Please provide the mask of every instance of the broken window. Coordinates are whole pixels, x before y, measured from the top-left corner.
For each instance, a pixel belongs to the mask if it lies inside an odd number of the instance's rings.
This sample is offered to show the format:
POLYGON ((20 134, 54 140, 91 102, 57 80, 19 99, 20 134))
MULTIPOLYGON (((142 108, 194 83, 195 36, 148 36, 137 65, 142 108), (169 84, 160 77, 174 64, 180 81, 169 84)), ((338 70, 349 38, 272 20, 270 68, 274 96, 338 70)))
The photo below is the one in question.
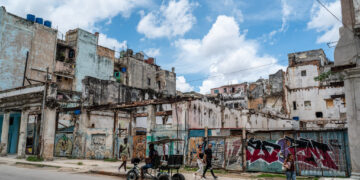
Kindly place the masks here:
POLYGON ((235 93, 235 88, 233 87, 231 91, 233 92, 231 93, 235 93))
POLYGON ((297 101, 293 101, 293 110, 296 110, 297 109, 296 102, 297 101))
POLYGON ((238 103, 234 103, 234 108, 239 108, 239 104, 238 103))
POLYGON ((161 89, 161 82, 159 81, 157 81, 158 89, 161 89))
POLYGON ((311 108, 311 101, 304 101, 304 106, 309 108, 310 106, 311 108))
POLYGON ((152 85, 151 84, 151 79, 149 78, 148 77, 147 82, 148 86, 152 85))
POLYGON ((224 87, 224 93, 228 92, 227 91, 226 87, 225 89, 224 87))
POLYGON ((326 101, 326 106, 327 108, 331 108, 335 106, 334 105, 333 99, 328 99, 324 100, 326 101))
POLYGON ((306 70, 302 70, 304 71, 301 71, 301 76, 306 76, 306 70))
POLYGON ((322 118, 323 117, 323 113, 321 112, 316 112, 315 114, 317 118, 322 118))

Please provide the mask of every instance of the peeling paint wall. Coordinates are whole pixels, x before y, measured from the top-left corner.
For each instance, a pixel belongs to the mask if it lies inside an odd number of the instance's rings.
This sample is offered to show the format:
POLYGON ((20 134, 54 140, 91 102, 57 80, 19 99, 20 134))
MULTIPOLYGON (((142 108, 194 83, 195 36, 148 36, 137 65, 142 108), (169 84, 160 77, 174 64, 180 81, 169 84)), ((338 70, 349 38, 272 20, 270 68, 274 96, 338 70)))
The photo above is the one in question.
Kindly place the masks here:
MULTIPOLYGON (((30 81, 32 83, 39 83, 35 81, 45 81, 46 69, 49 66, 49 73, 52 73, 54 66, 54 61, 56 42, 57 31, 53 29, 28 21, 25 19, 6 12, 4 7, 0 7, 0 37, 1 41, 0 50, 0 91, 23 86, 25 69, 26 59, 28 59, 26 71, 26 76, 30 81)), ((25 81, 25 85, 29 85, 29 81, 25 81)))
POLYGON ((73 37, 69 37, 69 39, 73 38, 77 38, 76 45, 76 62, 75 75, 76 79, 74 83, 75 83, 76 91, 82 91, 82 80, 87 76, 95 77, 99 79, 108 80, 113 76, 114 62, 111 58, 105 56, 101 56, 97 54, 97 39, 98 37, 93 34, 86 31, 79 29, 74 30, 78 35, 69 34, 69 36, 75 36, 73 37))

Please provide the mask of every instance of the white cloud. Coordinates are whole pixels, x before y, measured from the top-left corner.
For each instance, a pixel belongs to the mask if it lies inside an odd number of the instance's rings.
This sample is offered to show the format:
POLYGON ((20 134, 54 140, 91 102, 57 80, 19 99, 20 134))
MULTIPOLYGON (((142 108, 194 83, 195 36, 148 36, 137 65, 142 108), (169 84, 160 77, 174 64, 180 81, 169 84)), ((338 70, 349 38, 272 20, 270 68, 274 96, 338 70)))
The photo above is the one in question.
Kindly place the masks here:
POLYGON ((192 14, 192 9, 195 4, 187 2, 189 0, 178 0, 180 1, 171 0, 168 5, 162 4, 158 11, 153 11, 142 17, 137 27, 137 32, 144 34, 148 38, 153 38, 168 37, 168 38, 180 35, 183 35, 190 30, 195 23, 196 19, 192 14))
POLYGON ((151 2, 147 0, 100 0, 102 1, 94 0, 62 0, 64 1, 56 0, 2 0, 0 4, 6 7, 7 11, 24 17, 28 13, 34 14, 39 17, 53 21, 54 27, 57 27, 63 33, 70 29, 73 29, 79 27, 89 31, 95 31, 100 27, 96 27, 95 23, 106 20, 111 22, 111 18, 120 14, 124 17, 129 17, 133 9, 137 7, 143 7, 149 5, 151 2))
POLYGON ((203 81, 199 91, 202 93, 209 93, 210 89, 211 88, 230 83, 234 83, 248 81, 255 81, 261 76, 265 78, 269 73, 273 73, 284 67, 277 63, 277 59, 268 55, 260 55, 258 42, 250 39, 246 39, 245 34, 241 34, 238 24, 233 17, 223 16, 218 16, 216 21, 212 26, 207 35, 206 35, 201 39, 181 39, 174 43, 178 50, 177 59, 173 66, 177 67, 178 71, 181 73, 199 73, 211 76, 204 81, 203 81))
POLYGON ((176 79, 176 88, 178 91, 185 92, 193 91, 193 87, 189 84, 186 81, 186 80, 184 76, 177 76, 176 79))
MULTIPOLYGON (((307 28, 309 29, 313 29, 319 32, 324 33, 322 35, 317 38, 317 43, 324 43, 337 41, 339 38, 339 29, 342 25, 339 21, 332 16, 327 10, 319 5, 319 4, 315 2, 311 11, 311 19, 309 23, 308 21, 307 28)), ((326 7, 340 19, 341 19, 341 7, 340 0, 330 3, 324 3, 326 7)))
POLYGON ((240 8, 241 5, 245 4, 244 2, 237 0, 223 0, 219 1, 206 1, 208 4, 211 10, 212 11, 216 13, 216 15, 225 15, 234 17, 237 22, 243 22, 244 18, 243 14, 240 8))
POLYGON ((281 0, 281 4, 282 10, 281 9, 282 17, 282 23, 280 28, 276 30, 271 31, 268 36, 269 36, 269 39, 273 39, 271 38, 278 33, 285 32, 287 28, 289 18, 291 14, 291 12, 294 12, 293 7, 289 5, 289 4, 288 0, 281 0))
POLYGON ((113 38, 111 38, 107 37, 107 35, 100 33, 99 35, 99 39, 98 44, 105 47, 112 49, 113 49, 118 52, 119 52, 123 49, 126 49, 127 47, 127 41, 120 42, 113 38))
POLYGON ((160 55, 160 49, 158 48, 151 48, 147 49, 144 51, 146 55, 150 56, 151 57, 155 57, 160 55))

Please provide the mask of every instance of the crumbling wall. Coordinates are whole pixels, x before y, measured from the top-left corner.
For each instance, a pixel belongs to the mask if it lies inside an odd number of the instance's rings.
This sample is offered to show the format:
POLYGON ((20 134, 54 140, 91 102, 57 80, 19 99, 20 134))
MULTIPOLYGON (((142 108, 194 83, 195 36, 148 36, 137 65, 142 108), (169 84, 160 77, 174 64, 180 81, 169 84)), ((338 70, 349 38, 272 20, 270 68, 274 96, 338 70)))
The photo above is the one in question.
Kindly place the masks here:
MULTIPOLYGON (((14 88, 29 84, 29 81, 24 81, 25 65, 27 66, 26 71, 26 77, 31 80, 32 79, 38 81, 45 81, 46 67, 49 67, 49 72, 52 72, 54 64, 54 58, 56 42, 56 37, 57 33, 56 30, 31 22, 19 17, 6 12, 5 7, 0 7, 0 38, 1 42, 0 49, 0 91, 3 90, 14 88)), ((34 84, 39 82, 31 81, 34 84)))
POLYGON ((346 106, 344 96, 344 87, 335 87, 330 86, 326 87, 313 88, 293 90, 288 91, 288 101, 290 104, 290 113, 291 117, 298 117, 299 120, 327 120, 325 119, 332 120, 340 120, 342 116, 342 113, 346 113, 346 106), (316 112, 321 112, 322 117, 316 117, 316 112), (296 107, 293 106, 296 105, 296 107))
POLYGON ((315 64, 308 64, 310 65, 296 66, 292 67, 288 67, 287 72, 287 87, 291 89, 300 88, 313 87, 318 86, 320 85, 319 81, 315 81, 314 78, 320 75, 319 66, 315 64), (306 75, 304 76, 303 77, 302 72, 305 72, 306 75))
POLYGON ((114 64, 113 60, 104 56, 99 56, 97 53, 97 38, 95 35, 80 29, 77 29, 78 36, 77 34, 76 54, 76 66, 75 75, 76 79, 75 81, 76 91, 82 91, 82 80, 87 76, 95 77, 96 78, 106 80, 110 80, 113 75, 114 64))
POLYGON ((102 80, 96 78, 90 77, 86 77, 83 81, 83 90, 82 97, 84 105, 102 105, 129 102, 139 101, 149 99, 155 99, 161 96, 161 95, 152 90, 136 89, 138 88, 129 87, 122 84, 114 81, 102 80))

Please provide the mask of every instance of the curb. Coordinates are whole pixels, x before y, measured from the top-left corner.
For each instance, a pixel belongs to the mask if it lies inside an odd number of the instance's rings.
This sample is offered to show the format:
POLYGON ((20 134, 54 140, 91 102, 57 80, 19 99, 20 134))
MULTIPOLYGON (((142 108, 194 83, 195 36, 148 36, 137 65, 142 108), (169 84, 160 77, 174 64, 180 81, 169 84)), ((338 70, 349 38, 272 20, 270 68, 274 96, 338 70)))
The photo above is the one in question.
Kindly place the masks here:
POLYGON ((90 172, 88 173, 97 174, 104 175, 113 176, 122 177, 126 177, 126 174, 115 173, 113 172, 101 171, 95 170, 91 170, 87 172, 90 172))
POLYGON ((48 167, 57 168, 61 168, 61 166, 50 165, 38 163, 34 163, 22 162, 15 162, 14 164, 26 165, 30 165, 38 167, 48 167))

